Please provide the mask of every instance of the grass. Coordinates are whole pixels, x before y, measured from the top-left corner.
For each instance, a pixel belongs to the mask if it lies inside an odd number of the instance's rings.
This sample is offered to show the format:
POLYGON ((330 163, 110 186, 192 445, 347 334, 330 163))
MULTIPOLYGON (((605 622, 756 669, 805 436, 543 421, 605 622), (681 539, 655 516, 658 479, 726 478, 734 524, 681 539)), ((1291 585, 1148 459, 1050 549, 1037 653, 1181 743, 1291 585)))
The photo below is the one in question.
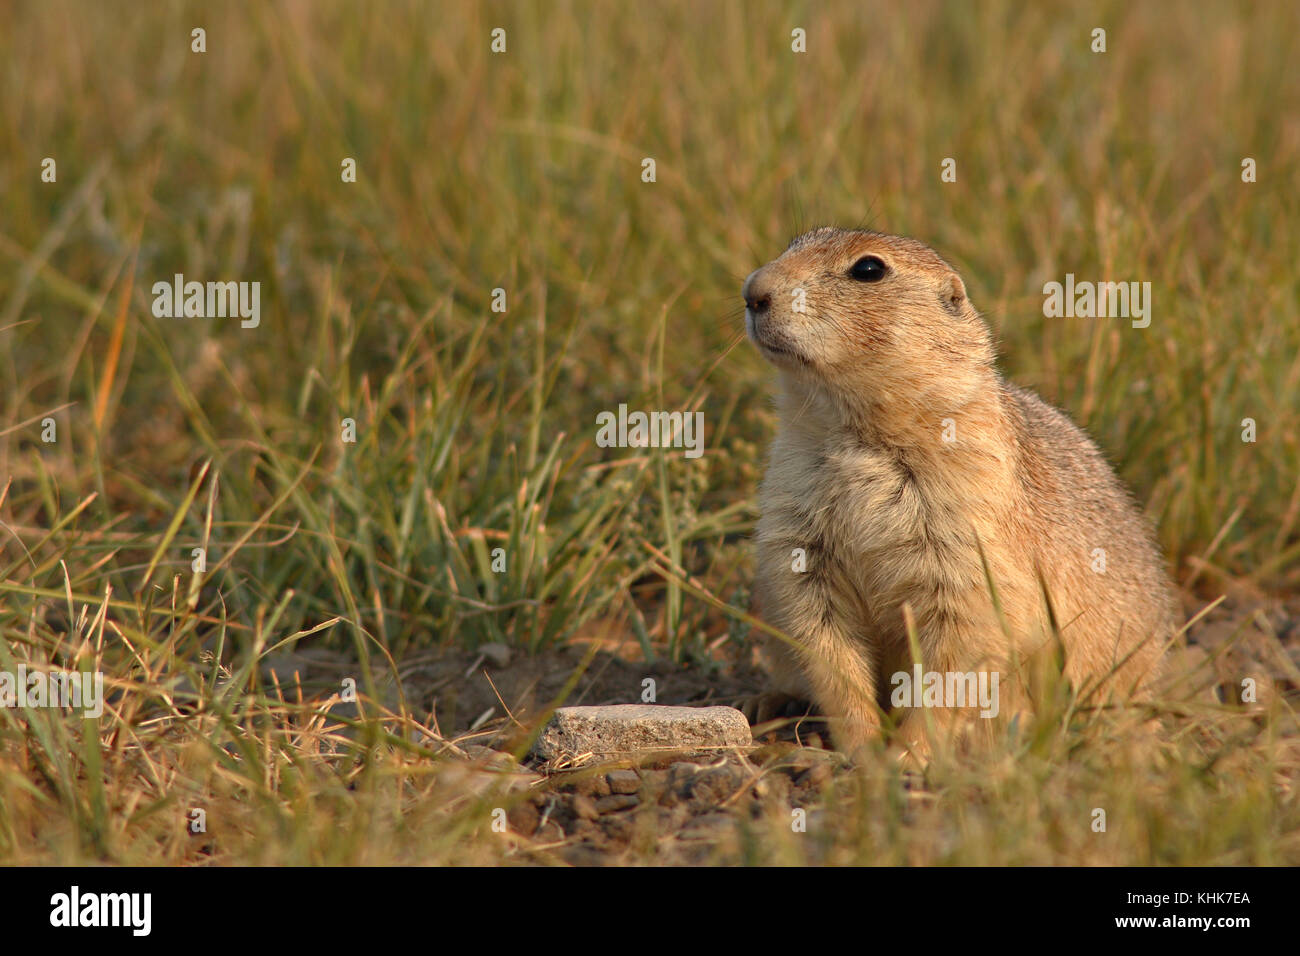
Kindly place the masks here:
MULTIPOLYGON (((1286 596, 1300 587, 1300 232, 1300 86, 1285 41, 1300 26, 1295 5, 1099 4, 544 4, 175 3, 129 17, 117 5, 49 0, 15 5, 0 46, 0 671, 25 663, 103 669, 114 697, 98 722, 55 711, 0 711, 0 861, 16 863, 455 863, 551 857, 486 828, 500 795, 477 792, 410 702, 380 693, 396 662, 416 651, 503 642, 536 653, 597 634, 634 635, 647 655, 705 667, 719 646, 742 649, 755 488, 773 426, 765 365, 741 340, 739 281, 807 225, 860 223, 925 239, 955 264, 998 335, 1004 371, 1067 410, 1103 444, 1152 517, 1179 581, 1206 602, 1228 589, 1286 596), (265 682, 258 658, 302 640, 351 650, 362 702, 350 719, 265 682), (1152 327, 1042 317, 1042 284, 1064 276, 1152 282, 1152 327), (706 455, 595 446, 595 416, 618 406, 704 411, 706 455), (188 278, 261 281, 262 323, 153 317, 151 285, 180 271, 188 278), (189 807, 207 807, 209 838, 187 833, 189 807), (807 29, 808 54, 789 52, 791 27, 807 29), (488 50, 495 26, 508 29, 505 55, 488 50), (1257 159, 1258 182, 1241 182, 1242 157, 1257 159), (1107 28, 1107 53, 1089 51, 1095 26, 1107 28), (957 159, 957 183, 939 181, 944 157, 957 159), (205 27, 207 53, 190 52, 193 27, 205 27), (57 183, 40 181, 42 158, 57 160, 57 183), (356 158, 357 182, 341 182, 342 159, 356 158), (642 158, 656 159, 656 182, 642 182, 642 158), (1241 441, 1243 418, 1257 422, 1257 442, 1241 441)), ((908 797, 886 759, 828 784, 818 832, 795 838, 786 819, 761 817, 717 858, 753 862, 1012 863, 1299 863, 1294 702, 1277 698, 1266 712, 1173 702, 1160 744, 1137 746, 1123 715, 1046 712, 988 761, 936 760, 923 798, 908 797), (1107 834, 1090 830, 1094 807, 1108 809, 1107 834)))

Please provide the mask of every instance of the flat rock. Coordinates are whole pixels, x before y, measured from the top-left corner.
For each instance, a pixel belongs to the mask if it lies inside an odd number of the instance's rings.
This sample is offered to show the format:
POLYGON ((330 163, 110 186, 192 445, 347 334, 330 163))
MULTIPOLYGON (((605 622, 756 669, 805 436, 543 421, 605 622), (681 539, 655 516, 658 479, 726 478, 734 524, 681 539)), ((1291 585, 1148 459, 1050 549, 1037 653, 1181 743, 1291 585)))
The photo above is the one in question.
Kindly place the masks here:
POLYGON ((661 751, 708 751, 751 746, 752 739, 748 722, 739 710, 726 706, 692 707, 630 704, 623 705, 566 707, 558 709, 539 737, 536 748, 539 755, 548 760, 582 755, 609 756, 661 751))

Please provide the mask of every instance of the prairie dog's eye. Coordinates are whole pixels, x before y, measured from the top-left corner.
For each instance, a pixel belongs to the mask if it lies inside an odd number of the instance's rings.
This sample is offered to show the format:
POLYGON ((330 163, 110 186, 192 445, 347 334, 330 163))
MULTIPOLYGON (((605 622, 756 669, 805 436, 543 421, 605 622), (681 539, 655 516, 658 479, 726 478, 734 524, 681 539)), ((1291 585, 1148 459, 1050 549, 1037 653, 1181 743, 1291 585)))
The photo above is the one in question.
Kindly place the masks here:
POLYGON ((866 282, 876 282, 884 278, 887 268, 883 260, 873 255, 860 258, 850 269, 847 275, 856 280, 866 282))

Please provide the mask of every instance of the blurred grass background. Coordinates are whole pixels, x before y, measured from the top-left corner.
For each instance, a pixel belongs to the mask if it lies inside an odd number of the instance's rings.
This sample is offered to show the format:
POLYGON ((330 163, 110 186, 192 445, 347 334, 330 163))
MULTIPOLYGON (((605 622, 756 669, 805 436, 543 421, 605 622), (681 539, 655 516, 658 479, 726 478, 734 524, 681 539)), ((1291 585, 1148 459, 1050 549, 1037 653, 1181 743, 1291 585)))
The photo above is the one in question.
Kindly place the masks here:
MULTIPOLYGON (((742 340, 739 282, 807 226, 861 224, 926 240, 958 268, 998 336, 1005 373, 1066 409, 1100 441, 1153 517, 1178 579, 1208 599, 1230 584, 1286 593, 1300 583, 1300 292, 1296 228, 1300 95, 1291 46, 1300 18, 1295 4, 731 3, 259 3, 139 5, 48 0, 8 6, 0 51, 0 627, 16 653, 54 662, 95 658, 146 697, 173 667, 193 668, 198 711, 215 704, 200 657, 216 648, 233 667, 281 639, 338 619, 321 639, 354 643, 362 656, 500 640, 535 650, 596 628, 636 633, 647 653, 695 660, 736 630, 750 569, 745 545, 764 445, 773 431, 768 369, 742 340), (595 416, 619 406, 705 411, 705 457, 596 448, 595 416), (1041 286, 1070 272, 1080 279, 1152 282, 1153 323, 1043 318, 1041 286), (262 323, 152 317, 150 286, 180 271, 188 279, 262 282, 262 323), (191 548, 208 547, 208 571, 191 574, 191 548), (341 419, 356 419, 357 445, 339 442, 341 419), (58 183, 40 182, 42 158, 57 160, 58 183), (1258 161, 1258 183, 1241 183, 1242 158, 1258 161), (807 54, 790 52, 792 28, 807 30, 807 54), (1090 52, 1093 28, 1107 29, 1107 53, 1090 52), (495 287, 507 289, 507 313, 488 310, 495 287), (493 28, 507 30, 507 53, 489 51, 493 28), (957 183, 939 181, 944 158, 957 159, 957 183), (44 417, 56 419, 58 443, 41 443, 44 417), (340 181, 343 158, 356 158, 357 183, 340 181), (657 183, 641 182, 642 158, 656 159, 657 183), (507 573, 491 573, 494 547, 506 548, 507 573), (191 52, 192 28, 205 28, 207 53, 191 52), (1258 422, 1258 442, 1240 441, 1245 417, 1258 422)), ((76 761, 53 790, 29 793, 30 767, 0 765, 0 790, 69 808, 75 856, 127 852, 99 836, 76 761)), ((255 687, 241 719, 225 714, 225 734, 279 713, 279 703, 255 687)), ((16 853, 19 813, 0 818, 0 850, 16 853)), ((230 770, 271 806, 278 787, 230 770)))

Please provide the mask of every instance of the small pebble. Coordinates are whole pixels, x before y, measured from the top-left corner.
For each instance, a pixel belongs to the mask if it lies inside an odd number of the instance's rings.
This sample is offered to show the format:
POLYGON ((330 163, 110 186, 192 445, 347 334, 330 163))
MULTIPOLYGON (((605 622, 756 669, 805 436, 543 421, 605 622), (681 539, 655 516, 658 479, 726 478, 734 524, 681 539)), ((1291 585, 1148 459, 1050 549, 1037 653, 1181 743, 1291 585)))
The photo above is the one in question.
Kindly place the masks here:
POLYGON ((611 794, 632 794, 637 793, 640 787, 640 779, 635 770, 615 770, 605 774, 611 794))
POLYGON ((582 776, 574 781, 571 785, 574 792, 597 798, 609 795, 610 791, 609 782, 604 774, 582 776))
POLYGON ((819 763, 812 766, 800 775, 795 782, 800 786, 809 786, 820 789, 832 776, 831 768, 826 763, 819 763))
POLYGON ((608 796, 599 798, 596 802, 596 808, 601 814, 621 811, 639 805, 639 800, 638 796, 627 794, 612 794, 608 796))
POLYGON ((477 650, 489 662, 500 669, 508 666, 512 657, 512 651, 507 645, 497 642, 481 644, 477 650))
POLYGON ((571 806, 574 815, 580 819, 589 820, 597 819, 600 813, 596 801, 590 797, 582 794, 575 794, 572 798, 571 806))

